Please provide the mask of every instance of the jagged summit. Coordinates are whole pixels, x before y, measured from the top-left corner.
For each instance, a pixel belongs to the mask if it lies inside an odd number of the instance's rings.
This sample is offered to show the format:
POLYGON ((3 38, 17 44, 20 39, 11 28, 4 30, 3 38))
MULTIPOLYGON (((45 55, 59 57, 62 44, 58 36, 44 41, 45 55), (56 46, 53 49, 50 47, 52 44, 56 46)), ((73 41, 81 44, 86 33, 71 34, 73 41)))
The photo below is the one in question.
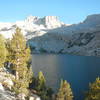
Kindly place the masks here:
MULTIPOLYGON (((30 32, 32 32, 46 30, 57 28, 62 26, 63 25, 67 26, 65 24, 59 21, 57 16, 46 16, 42 18, 35 16, 28 16, 25 20, 19 21, 14 22, 16 23, 0 23, 0 33, 4 35, 6 38, 10 38, 12 36, 12 32, 13 34, 16 27, 22 28, 21 29, 24 34, 25 35, 30 32)), ((46 32, 41 32, 44 33, 46 32)))
POLYGON ((57 16, 46 16, 42 18, 41 18, 34 16, 30 16, 28 17, 27 18, 25 21, 31 23, 38 25, 44 25, 44 27, 49 28, 49 29, 54 28, 60 27, 65 24, 59 21, 57 16))
POLYGON ((32 23, 33 21, 35 23, 39 18, 37 16, 33 16, 31 15, 27 17, 25 21, 32 23))

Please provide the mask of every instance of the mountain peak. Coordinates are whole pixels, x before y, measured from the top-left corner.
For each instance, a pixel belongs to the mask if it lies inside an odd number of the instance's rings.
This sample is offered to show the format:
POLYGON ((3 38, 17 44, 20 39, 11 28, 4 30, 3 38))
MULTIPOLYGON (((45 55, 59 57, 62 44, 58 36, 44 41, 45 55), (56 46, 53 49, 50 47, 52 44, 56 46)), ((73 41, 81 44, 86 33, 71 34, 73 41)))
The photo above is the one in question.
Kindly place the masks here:
POLYGON ((45 25, 46 27, 50 28, 51 27, 55 28, 58 27, 62 27, 60 26, 64 24, 63 23, 59 21, 57 16, 46 16, 44 17, 45 25))
POLYGON ((31 15, 27 17, 26 20, 26 21, 31 22, 33 22, 39 19, 38 18, 37 16, 33 16, 31 15))
POLYGON ((28 19, 25 20, 25 22, 32 23, 38 25, 42 25, 47 28, 51 28, 49 29, 54 28, 60 27, 65 24, 59 21, 57 16, 46 16, 42 18, 40 18, 36 16, 30 16, 26 18, 28 19))
POLYGON ((100 14, 95 14, 91 15, 87 16, 87 17, 84 22, 85 23, 91 24, 92 25, 96 25, 100 24, 100 14))

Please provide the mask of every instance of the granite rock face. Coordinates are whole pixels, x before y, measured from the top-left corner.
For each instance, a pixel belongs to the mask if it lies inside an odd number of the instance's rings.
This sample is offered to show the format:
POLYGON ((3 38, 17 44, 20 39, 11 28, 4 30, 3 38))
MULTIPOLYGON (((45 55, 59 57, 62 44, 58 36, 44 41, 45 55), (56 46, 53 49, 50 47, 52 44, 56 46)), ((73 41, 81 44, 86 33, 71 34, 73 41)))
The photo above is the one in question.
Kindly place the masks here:
POLYGON ((17 100, 13 94, 14 93, 12 93, 9 91, 4 91, 0 90, 0 100, 17 100))
POLYGON ((39 18, 34 16, 30 16, 28 17, 27 17, 26 21, 25 19, 26 22, 33 23, 37 25, 42 25, 46 28, 50 29, 60 27, 65 24, 59 21, 57 16, 46 16, 42 18, 39 18))
MULTIPOLYGON (((0 100, 28 100, 24 97, 26 97, 26 95, 22 93, 21 93, 18 95, 14 94, 16 93, 12 91, 12 86, 14 86, 14 84, 12 80, 13 79, 16 77, 10 72, 9 73, 10 69, 9 70, 5 68, 2 68, 2 71, 0 68, 0 100)), ((30 97, 34 99, 32 100, 41 100, 40 97, 32 93, 29 94, 32 94, 27 97, 30 98, 30 97)))
POLYGON ((0 100, 18 100, 15 98, 15 94, 14 93, 10 91, 12 86, 13 86, 13 81, 12 83, 11 77, 15 77, 6 70, 4 68, 1 72, 0 70, 0 100))
POLYGON ((36 51, 38 51, 38 53, 42 51, 50 53, 65 53, 81 55, 90 56, 100 56, 100 45, 99 47, 100 43, 100 14, 96 15, 91 15, 86 18, 82 23, 77 24, 68 26, 64 26, 60 27, 50 30, 45 34, 41 36, 32 38, 28 40, 28 42, 32 47, 34 52, 33 53, 36 51))

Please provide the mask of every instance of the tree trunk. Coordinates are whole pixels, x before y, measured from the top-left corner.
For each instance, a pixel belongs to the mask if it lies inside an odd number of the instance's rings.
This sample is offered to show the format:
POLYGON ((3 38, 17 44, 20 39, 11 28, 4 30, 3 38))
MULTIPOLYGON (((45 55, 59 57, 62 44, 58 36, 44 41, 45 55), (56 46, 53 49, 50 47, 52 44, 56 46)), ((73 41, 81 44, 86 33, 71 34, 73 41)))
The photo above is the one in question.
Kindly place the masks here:
POLYGON ((15 74, 16 81, 17 80, 19 79, 18 71, 16 71, 15 74))
POLYGON ((19 62, 20 64, 19 59, 18 57, 16 67, 15 77, 17 81, 19 79, 19 75, 18 71, 17 71, 19 67, 19 62))

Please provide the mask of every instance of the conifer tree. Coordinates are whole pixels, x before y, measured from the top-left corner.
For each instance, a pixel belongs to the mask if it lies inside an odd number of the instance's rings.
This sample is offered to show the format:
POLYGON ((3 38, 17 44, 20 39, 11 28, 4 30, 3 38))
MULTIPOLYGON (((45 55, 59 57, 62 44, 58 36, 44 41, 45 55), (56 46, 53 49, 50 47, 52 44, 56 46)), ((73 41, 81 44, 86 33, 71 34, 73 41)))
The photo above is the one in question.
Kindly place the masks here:
POLYGON ((89 90, 86 95, 85 100, 100 100, 100 78, 97 78, 95 82, 91 84, 90 83, 89 90))
POLYGON ((21 34, 21 29, 17 28, 15 34, 14 33, 13 37, 11 41, 10 50, 10 61, 12 62, 14 70, 15 70, 16 74, 16 79, 19 79, 20 73, 21 75, 20 71, 23 70, 24 70, 24 69, 27 65, 28 60, 29 62, 30 54, 30 49, 26 47, 26 41, 22 33, 21 34))
POLYGON ((37 87, 36 85, 37 90, 45 90, 46 88, 46 81, 44 76, 42 72, 40 71, 37 78, 37 87))
POLYGON ((61 80, 61 83, 60 88, 57 94, 56 99, 57 100, 73 100, 73 95, 72 91, 70 87, 70 84, 65 80, 61 80))
POLYGON ((23 93, 27 94, 28 93, 27 90, 28 92, 27 88, 28 90, 29 85, 32 75, 32 70, 29 69, 31 69, 29 65, 28 67, 28 63, 30 59, 30 50, 26 45, 26 41, 22 33, 21 34, 21 29, 17 28, 16 27, 16 31, 12 38, 12 40, 11 40, 9 45, 8 48, 9 53, 8 58, 9 62, 11 62, 13 66, 13 70, 15 71, 15 78, 14 82, 15 84, 13 88, 13 89, 17 94, 25 92, 23 93))
POLYGON ((31 79, 33 75, 31 67, 28 69, 28 67, 25 71, 25 68, 23 72, 22 70, 22 75, 21 76, 18 80, 14 80, 15 86, 14 84, 13 90, 17 93, 15 94, 23 93, 27 95, 28 95, 29 91, 28 90, 30 82, 31 84, 31 79))
POLYGON ((52 100, 53 91, 52 88, 48 88, 46 85, 46 81, 44 76, 42 72, 40 71, 37 78, 36 77, 34 81, 33 79, 34 88, 37 92, 37 96, 38 94, 40 96, 42 100, 52 100))
POLYGON ((6 53, 5 40, 3 36, 1 34, 0 37, 0 68, 4 66, 5 58, 6 60, 6 53))

